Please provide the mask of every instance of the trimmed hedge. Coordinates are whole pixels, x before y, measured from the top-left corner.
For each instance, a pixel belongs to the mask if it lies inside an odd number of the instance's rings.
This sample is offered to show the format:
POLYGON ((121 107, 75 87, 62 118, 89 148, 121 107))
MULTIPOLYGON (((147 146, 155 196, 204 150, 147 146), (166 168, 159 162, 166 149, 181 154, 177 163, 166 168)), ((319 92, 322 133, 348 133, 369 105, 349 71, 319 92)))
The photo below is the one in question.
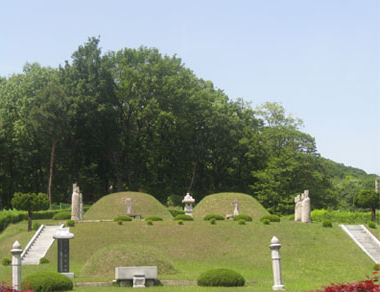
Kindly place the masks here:
POLYGON ((243 276, 236 272, 232 270, 226 269, 213 269, 215 270, 210 270, 205 272, 201 274, 197 281, 197 285, 202 286, 220 286, 229 287, 244 286, 245 282, 245 280, 243 276))
POLYGON ((213 219, 218 220, 225 220, 224 216, 223 216, 219 214, 209 214, 205 216, 204 219, 205 220, 209 220, 213 219))
POLYGON ((368 227, 374 229, 376 229, 376 223, 371 221, 368 222, 368 227))
POLYGON ((71 219, 71 211, 61 211, 57 213, 53 216, 53 218, 51 219, 56 220, 66 220, 71 219))
POLYGON ((38 222, 34 222, 32 226, 32 229, 36 231, 37 230, 38 230, 41 225, 42 224, 38 222))
MULTIPOLYGON (((348 212, 334 211, 330 211, 323 209, 316 209, 311 212, 311 217, 312 221, 317 222, 323 222, 323 220, 327 219, 331 221, 332 222, 340 223, 357 224, 365 224, 369 221, 371 221, 371 212, 348 212)), ((376 221, 380 223, 380 213, 376 213, 376 221)))
POLYGON ((132 218, 130 216, 124 215, 119 215, 120 216, 116 216, 114 219, 115 222, 120 221, 132 221, 132 218))
POLYGON ((241 215, 234 216, 234 221, 238 221, 242 219, 246 221, 252 221, 252 216, 251 216, 247 214, 239 214, 241 215))
POLYGON ((46 292, 65 291, 73 289, 73 281, 66 276, 59 273, 53 272, 36 272, 23 277, 22 289, 30 289, 36 292, 46 292))
POLYGON ((39 263, 42 264, 48 264, 50 262, 47 258, 43 257, 42 259, 41 257, 39 263))
POLYGON ((163 221, 163 218, 158 216, 150 216, 144 219, 147 221, 150 221, 148 220, 153 221, 163 221))
POLYGON ((280 217, 276 215, 268 214, 269 215, 265 215, 260 218, 260 222, 263 222, 263 220, 267 219, 271 222, 280 222, 280 217))
POLYGON ((322 224, 323 227, 332 227, 332 222, 329 220, 327 219, 323 221, 322 224))
POLYGON ((75 221, 70 219, 66 221, 66 226, 69 227, 75 227, 75 221))
POLYGON ((270 220, 268 219, 263 219, 261 222, 265 225, 269 225, 270 224, 270 220))
POLYGON ((192 217, 188 215, 182 214, 180 214, 176 216, 172 219, 175 220, 179 220, 188 221, 192 221, 194 220, 193 217, 192 217))
POLYGON ((241 225, 246 225, 246 221, 244 219, 240 219, 239 221, 238 219, 238 224, 241 225))

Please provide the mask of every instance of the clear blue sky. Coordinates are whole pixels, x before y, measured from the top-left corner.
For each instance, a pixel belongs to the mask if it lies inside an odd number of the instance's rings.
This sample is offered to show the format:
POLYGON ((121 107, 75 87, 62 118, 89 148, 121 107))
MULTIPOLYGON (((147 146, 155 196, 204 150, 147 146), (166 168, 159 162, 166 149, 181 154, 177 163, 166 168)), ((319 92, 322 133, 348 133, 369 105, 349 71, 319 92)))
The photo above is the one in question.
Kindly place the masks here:
POLYGON ((25 62, 37 62, 42 65, 55 67, 70 59, 73 52, 91 36, 100 36, 100 45, 104 52, 129 47, 136 48, 142 45, 159 49, 161 53, 169 55, 176 54, 199 77, 213 82, 215 86, 225 91, 232 100, 240 96, 254 107, 266 101, 281 102, 287 111, 302 119, 305 124, 304 131, 315 137, 319 153, 329 159, 363 169, 367 172, 380 174, 380 140, 379 31, 380 3, 376 0, 263 0, 235 1, 209 0, 173 1, 115 0, 107 1, 85 0, 49 0, 23 1, 14 0, 0 2, 0 75, 5 76, 21 72, 25 62))

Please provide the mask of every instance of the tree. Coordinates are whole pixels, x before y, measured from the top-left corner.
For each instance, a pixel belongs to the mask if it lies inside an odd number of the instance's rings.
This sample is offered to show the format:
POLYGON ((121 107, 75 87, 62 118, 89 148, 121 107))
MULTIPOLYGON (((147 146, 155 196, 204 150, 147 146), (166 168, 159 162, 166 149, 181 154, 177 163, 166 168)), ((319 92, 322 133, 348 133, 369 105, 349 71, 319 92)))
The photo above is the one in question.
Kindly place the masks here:
POLYGON ((34 194, 36 193, 15 193, 13 198, 12 201, 12 207, 18 210, 23 210, 28 212, 28 231, 32 231, 32 215, 33 211, 37 211, 44 210, 48 209, 49 205, 49 200, 47 195, 42 193, 34 194))
POLYGON ((367 208, 371 209, 372 213, 372 217, 371 221, 376 222, 376 209, 379 209, 380 201, 380 194, 375 192, 374 190, 361 190, 354 198, 354 205, 361 208, 367 208))

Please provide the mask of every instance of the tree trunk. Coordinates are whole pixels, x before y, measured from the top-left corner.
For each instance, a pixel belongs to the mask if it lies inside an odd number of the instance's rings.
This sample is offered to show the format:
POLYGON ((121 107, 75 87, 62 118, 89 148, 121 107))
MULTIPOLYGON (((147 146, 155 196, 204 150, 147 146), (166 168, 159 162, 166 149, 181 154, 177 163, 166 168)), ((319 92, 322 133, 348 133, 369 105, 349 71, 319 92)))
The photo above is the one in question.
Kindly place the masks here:
POLYGON ((32 211, 28 210, 28 231, 31 231, 32 229, 32 211))
POLYGON ((55 137, 53 140, 51 155, 50 164, 49 176, 48 189, 49 204, 49 208, 51 211, 52 204, 52 200, 51 189, 53 173, 54 158, 55 154, 55 148, 57 140, 55 137))
POLYGON ((376 222, 376 208, 372 208, 372 221, 375 222, 376 222))

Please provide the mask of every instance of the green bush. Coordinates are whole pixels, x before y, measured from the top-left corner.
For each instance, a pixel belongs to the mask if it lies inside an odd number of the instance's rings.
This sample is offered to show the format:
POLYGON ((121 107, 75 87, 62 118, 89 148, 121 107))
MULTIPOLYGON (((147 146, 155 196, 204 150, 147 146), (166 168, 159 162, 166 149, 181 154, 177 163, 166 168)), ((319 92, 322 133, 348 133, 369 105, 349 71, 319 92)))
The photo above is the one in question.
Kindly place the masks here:
MULTIPOLYGON (((33 220, 38 219, 51 219, 58 213, 63 212, 59 210, 44 210, 46 211, 41 211, 33 212, 32 217, 33 220)), ((66 210, 66 212, 71 212, 70 210, 66 210)))
POLYGON ((149 220, 154 221, 163 221, 163 218, 158 216, 150 216, 144 219, 147 221, 149 220))
POLYGON ((115 222, 120 221, 132 221, 132 218, 130 216, 124 215, 119 215, 120 216, 116 216, 114 219, 115 222))
POLYGON ((238 219, 238 224, 241 225, 246 225, 246 221, 244 219, 240 219, 239 221, 238 219))
POLYGON ((117 221, 118 226, 119 225, 123 225, 123 221, 117 221))
POLYGON ((172 219, 175 220, 179 220, 188 221, 192 221, 194 220, 191 216, 183 214, 180 214, 176 216, 172 219))
POLYGON ((0 213, 0 232, 1 232, 11 223, 15 224, 23 220, 27 220, 28 218, 27 212, 23 211, 9 210, 2 210, 0 213))
POLYGON ((182 210, 178 209, 168 208, 168 210, 174 218, 175 217, 178 215, 184 214, 186 213, 182 210))
POLYGON ((265 225, 269 225, 270 224, 270 220, 268 219, 263 219, 261 222, 265 225))
POLYGON ((183 220, 178 220, 178 224, 181 225, 183 225, 183 220))
POLYGON ((39 263, 42 264, 48 264, 50 261, 46 258, 44 257, 40 259, 39 263))
POLYGON ((372 221, 369 221, 368 223, 368 227, 374 229, 376 229, 376 223, 372 221))
MULTIPOLYGON (((316 209, 311 212, 311 217, 312 221, 317 222, 323 222, 323 220, 327 219, 331 221, 332 222, 340 223, 355 224, 365 224, 369 221, 371 221, 371 212, 350 212, 334 211, 330 211, 322 209, 316 209)), ((376 221, 380 223, 380 214, 379 212, 376 216, 376 221)))
POLYGON ((71 211, 61 211, 57 213, 53 216, 53 218, 51 219, 56 220, 67 220, 71 218, 71 211))
POLYGON ((74 227, 75 225, 75 221, 70 219, 66 221, 66 226, 69 227, 74 227))
POLYGON ((41 225, 42 224, 38 222, 34 222, 32 226, 33 231, 34 230, 38 230, 41 225))
POLYGON ((322 224, 323 227, 332 227, 332 222, 329 220, 327 219, 323 221, 322 224))
POLYGON ((268 214, 269 215, 265 215, 260 218, 260 221, 263 222, 263 220, 267 219, 271 222, 280 222, 280 217, 276 215, 268 214))
POLYGON ((148 225, 153 225, 153 221, 152 220, 148 220, 146 221, 148 225))
POLYGON ((9 266, 11 263, 11 259, 6 257, 2 259, 2 265, 5 266, 9 266))
POLYGON ((212 218, 209 220, 212 225, 215 225, 216 223, 216 219, 214 218, 212 218))
POLYGON ((238 221, 242 219, 246 221, 252 221, 252 217, 250 215, 246 214, 239 214, 241 215, 234 216, 234 221, 238 221))
POLYGON ((197 285, 202 286, 222 286, 227 287, 244 286, 245 282, 245 280, 242 275, 232 270, 226 269, 213 269, 215 270, 210 270, 205 272, 201 274, 197 281, 197 285))
POLYGON ((73 281, 66 276, 59 273, 53 272, 36 272, 23 277, 22 290, 28 289, 32 290, 36 292, 47 292, 62 291, 73 290, 73 281))
POLYGON ((209 220, 213 219, 218 220, 225 220, 224 216, 223 216, 219 214, 209 214, 205 216, 204 219, 205 220, 209 220))
POLYGON ((171 195, 167 197, 167 206, 181 206, 183 198, 182 196, 176 195, 171 195))

